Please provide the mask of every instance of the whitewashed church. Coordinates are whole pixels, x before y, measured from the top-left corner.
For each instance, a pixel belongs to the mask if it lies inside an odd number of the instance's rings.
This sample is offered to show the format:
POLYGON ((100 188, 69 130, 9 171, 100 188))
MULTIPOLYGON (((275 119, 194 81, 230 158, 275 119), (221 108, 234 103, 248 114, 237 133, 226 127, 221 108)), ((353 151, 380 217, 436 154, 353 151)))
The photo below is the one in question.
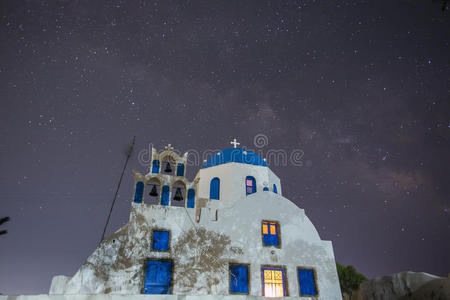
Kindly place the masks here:
POLYGON ((284 197, 280 180, 269 168, 264 160, 256 154, 248 150, 237 148, 235 142, 234 147, 217 152, 206 161, 191 183, 186 177, 187 153, 182 156, 177 155, 169 145, 165 151, 159 153, 153 148, 149 173, 145 174, 133 171, 135 183, 129 222, 101 243, 73 277, 57 276, 53 278, 49 294, 107 294, 112 295, 167 294, 164 299, 174 299, 204 295, 205 299, 218 296, 231 299, 238 295, 261 297, 293 297, 301 299, 342 299, 331 241, 323 241, 303 210, 284 197))

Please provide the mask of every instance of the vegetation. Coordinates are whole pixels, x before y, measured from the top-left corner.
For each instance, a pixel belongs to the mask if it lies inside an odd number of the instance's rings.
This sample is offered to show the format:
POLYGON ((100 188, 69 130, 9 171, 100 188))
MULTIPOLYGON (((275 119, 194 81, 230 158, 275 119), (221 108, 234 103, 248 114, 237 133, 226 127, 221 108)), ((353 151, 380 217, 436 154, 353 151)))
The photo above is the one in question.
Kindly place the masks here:
MULTIPOLYGON (((7 222, 11 219, 8 217, 3 217, 5 218, 1 218, 0 221, 0 225, 2 225, 2 224, 7 222)), ((0 230, 0 235, 6 234, 7 232, 7 230, 0 230)))
POLYGON ((362 282, 367 281, 367 278, 363 275, 357 272, 355 268, 352 265, 344 266, 336 262, 338 275, 342 293, 346 293, 351 300, 353 291, 357 289, 362 282))

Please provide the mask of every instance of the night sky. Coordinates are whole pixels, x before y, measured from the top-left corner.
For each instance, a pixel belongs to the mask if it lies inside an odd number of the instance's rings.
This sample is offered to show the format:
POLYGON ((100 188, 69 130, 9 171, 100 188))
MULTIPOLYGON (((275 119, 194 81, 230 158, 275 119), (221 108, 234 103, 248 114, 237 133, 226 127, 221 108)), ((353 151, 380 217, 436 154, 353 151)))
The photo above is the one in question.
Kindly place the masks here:
MULTIPOLYGON (((108 235, 127 222, 133 193, 132 168, 145 173, 149 168, 138 161, 138 154, 153 145, 161 151, 169 142, 182 153, 189 150, 199 152, 228 148, 234 137, 245 147, 266 153, 271 149, 302 153, 300 163, 270 164, 271 169, 282 179, 283 195, 304 209, 324 240, 332 240, 337 261, 346 265, 350 264, 370 278, 407 270, 446 276, 450 271, 450 92, 450 31, 449 10, 442 12, 442 2, 429 0, 291 1, 110 1, 5 1, 0 1, 0 217, 11 216, 11 221, 0 226, 9 233, 0 236, 0 294, 47 294, 52 276, 60 274, 72 276, 98 245, 124 161, 127 146, 135 134, 136 147, 128 165, 108 231, 108 235), (257 148, 254 143, 255 136, 268 138, 264 147, 257 148)), ((192 180, 200 166, 197 162, 186 170, 192 180)))

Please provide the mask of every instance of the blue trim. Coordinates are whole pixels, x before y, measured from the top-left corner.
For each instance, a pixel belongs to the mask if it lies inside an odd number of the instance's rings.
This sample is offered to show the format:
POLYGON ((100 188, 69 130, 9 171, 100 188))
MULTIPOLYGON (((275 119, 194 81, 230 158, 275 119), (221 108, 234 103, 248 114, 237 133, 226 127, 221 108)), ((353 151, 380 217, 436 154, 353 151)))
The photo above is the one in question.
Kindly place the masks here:
POLYGON ((249 150, 247 150, 240 148, 228 148, 217 153, 213 155, 203 164, 202 168, 206 168, 228 163, 232 162, 241 163, 252 165, 264 166, 267 167, 266 163, 263 159, 253 152, 249 150), (243 154, 245 150, 246 154, 243 154))
POLYGON ((169 199, 170 189, 168 185, 164 185, 162 189, 161 204, 161 205, 168 206, 169 204, 169 199))
POLYGON ((210 183, 210 199, 220 200, 220 179, 217 177, 216 177, 212 179, 210 183))
POLYGON ((172 269, 172 261, 167 261, 153 260, 149 259, 147 261, 145 277, 144 288, 143 294, 171 294, 172 269))
POLYGON ((248 288, 248 266, 240 265, 230 265, 230 292, 232 293, 243 294, 247 294, 249 293, 248 288))
POLYGON ((277 187, 274 183, 273 186, 273 192, 277 194, 278 193, 277 188, 277 187))
POLYGON ((153 233, 152 250, 166 251, 169 250, 169 233, 168 231, 164 231, 154 230, 153 233))
POLYGON ((187 208, 194 208, 195 206, 195 190, 193 189, 189 189, 188 191, 188 195, 187 208))
POLYGON ((135 203, 142 203, 143 193, 144 187, 144 183, 140 181, 136 183, 135 195, 134 200, 135 203))
POLYGON ((184 164, 180 163, 178 163, 177 168, 177 176, 184 176, 184 164))
POLYGON ((299 295, 302 296, 315 296, 317 295, 317 291, 314 278, 314 274, 313 270, 303 269, 298 269, 299 287, 299 295))
POLYGON ((245 185, 246 195, 252 194, 256 192, 256 181, 254 177, 252 176, 247 176, 245 180, 245 185), (251 186, 247 184, 247 180, 251 180, 252 181, 252 185, 251 186))
POLYGON ((158 160, 153 160, 152 167, 152 173, 159 173, 160 165, 160 161, 158 160))
POLYGON ((264 292, 265 283, 264 274, 264 270, 268 270, 281 271, 282 273, 283 292, 283 296, 286 296, 286 291, 285 274, 284 269, 280 268, 262 268, 263 290, 264 292))

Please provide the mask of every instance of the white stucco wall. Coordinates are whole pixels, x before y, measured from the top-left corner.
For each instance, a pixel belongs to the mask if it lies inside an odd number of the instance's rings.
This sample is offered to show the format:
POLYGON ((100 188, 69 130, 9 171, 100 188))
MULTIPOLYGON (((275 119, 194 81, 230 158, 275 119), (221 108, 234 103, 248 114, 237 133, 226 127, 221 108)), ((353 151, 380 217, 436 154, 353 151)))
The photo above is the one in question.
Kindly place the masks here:
POLYGON ((341 300, 341 296, 331 242, 321 240, 316 229, 305 214, 304 210, 282 196, 280 180, 268 167, 248 165, 239 163, 229 163, 200 170, 196 177, 197 205, 201 202, 203 207, 195 209, 191 208, 141 204, 131 204, 130 221, 101 244, 72 278, 56 276, 49 293, 56 294, 140 294, 143 288, 146 260, 150 258, 164 258, 173 260, 173 276, 171 292, 175 295, 219 295, 224 296, 229 294, 229 263, 240 263, 249 264, 249 294, 253 296, 262 296, 261 265, 281 266, 286 269, 287 291, 289 296, 298 297, 299 291, 297 268, 302 267, 314 269, 319 293, 316 299, 341 300), (267 247, 262 244, 261 224, 263 220, 277 221, 280 226, 281 247, 267 247), (154 229, 170 230, 170 248, 168 252, 151 251, 151 236, 154 229), (208 200, 210 180, 214 177, 220 177, 220 200, 208 200), (257 192, 247 196, 245 192, 245 178, 249 175, 255 177, 257 185, 257 192), (279 194, 272 193, 273 183, 277 185, 279 194), (263 182, 268 182, 269 191, 263 191, 263 182))
POLYGON ((245 180, 247 176, 253 176, 255 179, 257 187, 257 191, 263 191, 264 185, 265 183, 271 192, 272 190, 273 184, 276 184, 279 194, 282 194, 280 179, 267 167, 232 162, 204 169, 200 169, 196 177, 199 181, 197 189, 200 198, 209 198, 210 194, 210 182, 214 177, 218 177, 220 180, 220 200, 227 201, 233 201, 236 199, 246 195, 245 188, 245 180))

